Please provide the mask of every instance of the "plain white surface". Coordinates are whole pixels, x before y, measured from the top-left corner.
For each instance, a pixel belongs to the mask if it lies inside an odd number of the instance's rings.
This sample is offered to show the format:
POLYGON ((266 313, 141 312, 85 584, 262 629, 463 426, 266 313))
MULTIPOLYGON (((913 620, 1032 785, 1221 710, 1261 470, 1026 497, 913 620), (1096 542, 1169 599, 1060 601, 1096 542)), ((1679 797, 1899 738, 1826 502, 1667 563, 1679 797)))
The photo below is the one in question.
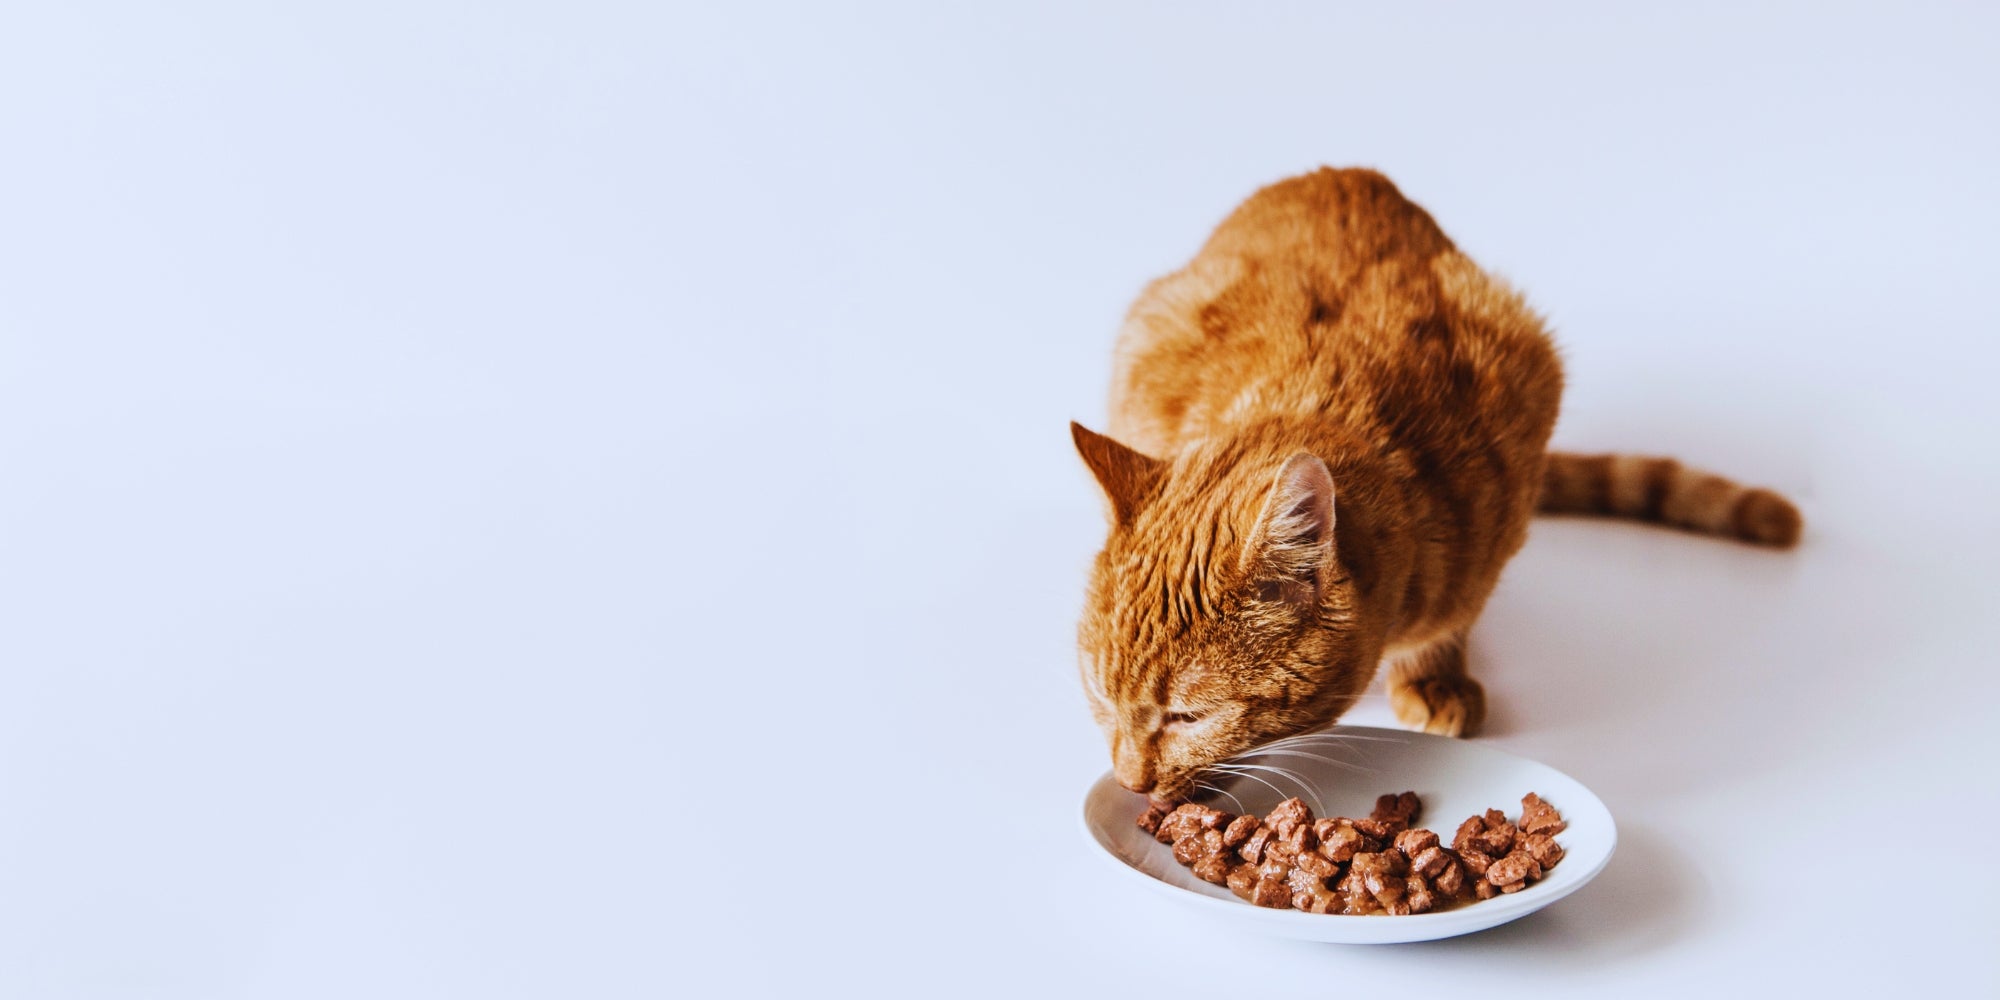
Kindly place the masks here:
MULTIPOLYGON (((1987 995, 2000 988, 1990 831, 1995 827, 1995 435, 1996 15, 1979 6, 1682 5, 1660 8, 1299 5, 810 9, 733 5, 185 4, 14 4, 0 32, 0 996, 23 997, 683 996, 700 994, 1161 995, 1197 983, 1586 997, 1717 991, 1987 995), (1558 443, 1673 454, 1798 496, 1810 529, 1791 555, 1622 525, 1539 523, 1472 638, 1493 703, 1490 743, 1566 770, 1601 793, 1622 827, 1615 862, 1563 905, 1485 934, 1429 945, 1347 949, 1224 934, 1124 889, 1077 842, 1076 796, 1106 764, 1074 679, 1072 629, 1100 512, 1064 422, 1101 423, 1112 330, 1141 283, 1187 259, 1215 221, 1257 185, 1321 163, 1377 165, 1553 319, 1572 377, 1558 443)), ((1349 721, 1387 722, 1378 698, 1349 721)))
POLYGON ((1413 791, 1421 804, 1413 826, 1432 830, 1449 844, 1464 819, 1497 807, 1518 821, 1525 795, 1532 792, 1559 810, 1566 827, 1553 836, 1565 855, 1527 888, 1491 899, 1403 916, 1327 914, 1253 906, 1226 887, 1205 882, 1175 858, 1174 849, 1136 825, 1148 799, 1120 787, 1108 770, 1091 785, 1083 800, 1082 821, 1092 844, 1112 871, 1127 876, 1126 883, 1199 914, 1225 932, 1348 945, 1428 942, 1486 930, 1539 911, 1586 886, 1615 855, 1616 821, 1593 791, 1554 768, 1498 750, 1481 742, 1385 728, 1345 725, 1284 741, 1282 748, 1244 754, 1236 760, 1259 768, 1255 778, 1221 778, 1218 794, 1195 800, 1220 809, 1266 815, 1285 797, 1298 796, 1317 817, 1369 815, 1379 795, 1413 791))

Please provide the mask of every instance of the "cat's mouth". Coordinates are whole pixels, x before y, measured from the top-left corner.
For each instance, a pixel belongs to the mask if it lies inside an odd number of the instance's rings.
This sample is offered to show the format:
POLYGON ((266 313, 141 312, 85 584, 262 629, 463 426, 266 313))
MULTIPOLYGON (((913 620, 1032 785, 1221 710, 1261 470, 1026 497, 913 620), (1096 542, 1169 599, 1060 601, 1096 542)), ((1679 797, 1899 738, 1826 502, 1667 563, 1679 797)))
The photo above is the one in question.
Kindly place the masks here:
POLYGON ((1196 781, 1190 776, 1158 781, 1146 792, 1152 800, 1164 803, 1175 803, 1186 801, 1196 789, 1196 781))

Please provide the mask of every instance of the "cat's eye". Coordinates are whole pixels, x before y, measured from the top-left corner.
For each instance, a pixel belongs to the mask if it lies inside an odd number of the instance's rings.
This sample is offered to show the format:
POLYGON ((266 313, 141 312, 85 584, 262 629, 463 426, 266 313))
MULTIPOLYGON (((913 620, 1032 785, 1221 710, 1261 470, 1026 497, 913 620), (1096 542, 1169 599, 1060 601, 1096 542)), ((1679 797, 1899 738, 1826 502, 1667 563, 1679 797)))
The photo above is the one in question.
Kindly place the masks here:
POLYGON ((1191 724, 1200 720, 1202 716, 1197 713, 1181 711, 1172 711, 1164 714, 1164 721, 1166 725, 1183 724, 1191 724))

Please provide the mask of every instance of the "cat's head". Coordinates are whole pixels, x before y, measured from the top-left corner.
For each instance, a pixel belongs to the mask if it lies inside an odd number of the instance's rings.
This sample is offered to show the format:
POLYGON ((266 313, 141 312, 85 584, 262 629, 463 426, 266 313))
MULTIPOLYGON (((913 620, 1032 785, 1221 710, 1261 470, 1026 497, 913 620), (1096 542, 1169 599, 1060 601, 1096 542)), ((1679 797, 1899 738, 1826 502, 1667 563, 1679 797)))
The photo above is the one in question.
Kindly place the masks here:
POLYGON ((1167 463, 1072 423, 1075 445, 1105 491, 1112 528, 1094 566, 1079 633, 1081 677, 1093 715, 1108 738, 1116 778, 1128 788, 1168 799, 1186 795, 1201 769, 1261 744, 1328 725, 1352 703, 1373 672, 1352 632, 1353 587, 1336 554, 1334 482, 1324 461, 1304 451, 1245 453, 1225 445, 1195 447, 1167 463))

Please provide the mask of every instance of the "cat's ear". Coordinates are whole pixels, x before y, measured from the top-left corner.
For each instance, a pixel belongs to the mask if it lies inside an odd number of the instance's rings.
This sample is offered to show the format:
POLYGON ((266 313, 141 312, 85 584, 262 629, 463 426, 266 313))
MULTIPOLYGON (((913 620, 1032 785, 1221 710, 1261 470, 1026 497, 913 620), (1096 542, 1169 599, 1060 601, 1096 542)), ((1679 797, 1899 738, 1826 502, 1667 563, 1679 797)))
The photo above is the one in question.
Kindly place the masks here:
POLYGON ((1105 493, 1116 525, 1129 525, 1139 508, 1155 488, 1166 464, 1142 454, 1106 436, 1095 433, 1072 421, 1071 426, 1073 440, 1080 455, 1089 467, 1105 493))
POLYGON ((1256 579, 1261 599, 1301 604, 1317 604, 1325 575, 1331 570, 1334 547, 1334 485, 1329 469, 1319 457, 1302 452, 1289 459, 1278 473, 1244 554, 1245 569, 1256 579))

